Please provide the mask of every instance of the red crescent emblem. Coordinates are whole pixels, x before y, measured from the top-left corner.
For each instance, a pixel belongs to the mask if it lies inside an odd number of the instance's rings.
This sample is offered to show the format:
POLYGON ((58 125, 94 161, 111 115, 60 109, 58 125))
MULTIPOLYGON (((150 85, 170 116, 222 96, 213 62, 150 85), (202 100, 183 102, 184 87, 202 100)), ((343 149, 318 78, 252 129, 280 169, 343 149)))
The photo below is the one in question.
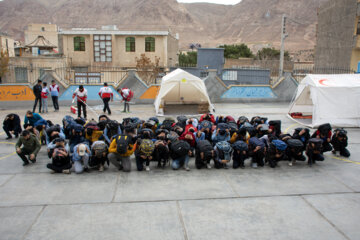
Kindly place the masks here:
POLYGON ((323 83, 326 81, 327 81, 327 79, 323 79, 319 80, 319 83, 324 86, 329 86, 323 83))

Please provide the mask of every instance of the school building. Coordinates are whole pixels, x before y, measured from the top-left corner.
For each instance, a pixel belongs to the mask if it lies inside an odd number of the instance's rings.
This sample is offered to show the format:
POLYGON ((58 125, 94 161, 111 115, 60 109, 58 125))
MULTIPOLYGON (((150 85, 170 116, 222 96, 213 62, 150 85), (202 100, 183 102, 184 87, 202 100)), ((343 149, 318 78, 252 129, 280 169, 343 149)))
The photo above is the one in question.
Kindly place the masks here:
POLYGON ((86 72, 90 66, 118 67, 125 68, 136 68, 136 59, 141 57, 141 54, 145 54, 153 62, 155 62, 155 57, 159 58, 159 65, 164 68, 178 63, 178 35, 174 35, 169 31, 119 31, 116 26, 105 26, 100 29, 92 28, 74 28, 70 30, 59 30, 59 52, 68 58, 71 66, 80 71, 86 72))

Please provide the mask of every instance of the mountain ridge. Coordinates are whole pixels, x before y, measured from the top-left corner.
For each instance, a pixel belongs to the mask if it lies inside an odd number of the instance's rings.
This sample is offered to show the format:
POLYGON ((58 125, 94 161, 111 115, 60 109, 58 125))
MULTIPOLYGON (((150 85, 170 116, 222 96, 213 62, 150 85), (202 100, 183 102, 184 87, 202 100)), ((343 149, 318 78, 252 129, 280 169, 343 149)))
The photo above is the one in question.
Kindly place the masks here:
POLYGON ((289 36, 286 42, 286 48, 290 50, 310 49, 314 48, 317 19, 317 7, 328 0, 243 0, 235 5, 223 5, 207 3, 180 3, 175 0, 95 0, 91 1, 85 0, 2 0, 0 4, 0 29, 17 39, 24 39, 23 33, 27 25, 31 23, 55 23, 61 28, 84 27, 100 27, 104 25, 116 25, 121 29, 138 29, 151 27, 155 29, 166 26, 180 35, 180 49, 186 49, 192 43, 199 43, 205 47, 215 47, 222 44, 246 43, 255 48, 260 48, 266 46, 279 48, 280 42, 281 18, 284 13, 288 16, 287 29, 289 36))

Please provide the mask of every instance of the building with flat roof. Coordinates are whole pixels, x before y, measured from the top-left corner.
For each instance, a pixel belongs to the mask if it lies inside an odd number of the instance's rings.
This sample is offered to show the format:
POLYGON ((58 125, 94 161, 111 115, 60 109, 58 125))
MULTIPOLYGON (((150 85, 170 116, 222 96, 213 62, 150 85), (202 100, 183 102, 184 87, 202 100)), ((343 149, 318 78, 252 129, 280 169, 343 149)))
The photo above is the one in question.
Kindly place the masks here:
POLYGON ((9 57, 13 57, 15 56, 14 45, 14 39, 9 36, 8 34, 0 32, 0 51, 7 54, 9 57))
POLYGON ((317 38, 315 50, 315 68, 320 69, 324 68, 325 69, 331 68, 340 69, 348 69, 352 71, 356 71, 360 58, 360 0, 330 0, 321 7, 318 11, 318 15, 317 38))
POLYGON ((33 24, 29 24, 24 32, 25 40, 25 45, 27 45, 35 41, 38 37, 38 36, 42 36, 46 39, 53 45, 58 46, 58 28, 56 24, 37 24, 31 23, 33 24))
POLYGON ((142 53, 154 63, 155 57, 159 58, 159 65, 162 67, 178 64, 178 36, 173 34, 168 31, 119 31, 116 26, 105 26, 100 29, 92 28, 74 28, 70 30, 59 30, 59 53, 68 57, 72 67, 81 68, 87 68, 91 66, 102 66, 130 68, 136 67, 136 58, 140 58, 142 53))

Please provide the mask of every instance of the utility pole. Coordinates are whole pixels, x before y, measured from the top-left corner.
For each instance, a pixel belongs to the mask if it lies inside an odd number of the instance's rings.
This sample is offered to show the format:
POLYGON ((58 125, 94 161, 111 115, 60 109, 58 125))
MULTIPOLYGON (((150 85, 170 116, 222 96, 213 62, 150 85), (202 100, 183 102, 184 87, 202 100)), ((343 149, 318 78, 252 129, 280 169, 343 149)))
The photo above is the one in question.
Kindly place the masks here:
POLYGON ((284 68, 284 46, 286 37, 288 37, 288 34, 286 32, 286 20, 287 18, 285 14, 282 17, 281 37, 281 41, 280 56, 279 78, 281 78, 283 76, 284 68))

